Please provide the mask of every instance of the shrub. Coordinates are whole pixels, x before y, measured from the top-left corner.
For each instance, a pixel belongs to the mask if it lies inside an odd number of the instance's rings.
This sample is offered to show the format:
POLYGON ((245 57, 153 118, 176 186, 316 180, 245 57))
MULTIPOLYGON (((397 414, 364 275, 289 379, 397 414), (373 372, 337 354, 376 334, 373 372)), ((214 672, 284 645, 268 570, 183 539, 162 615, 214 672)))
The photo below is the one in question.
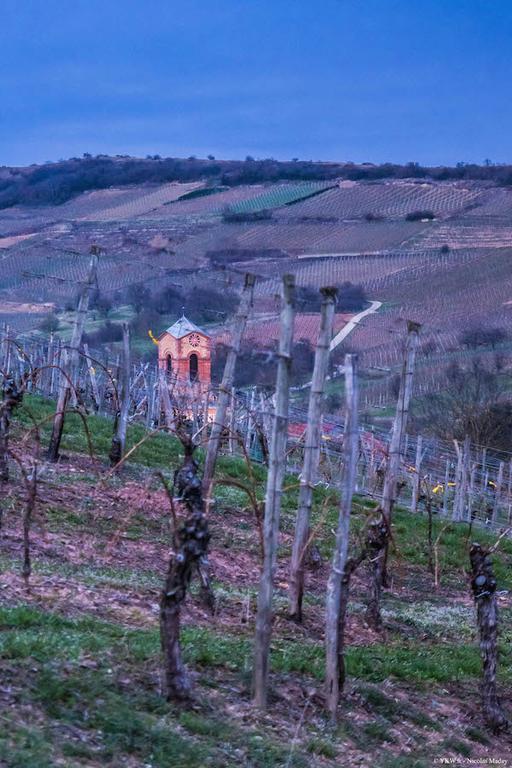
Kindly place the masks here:
POLYGON ((507 340, 508 336, 507 332, 502 328, 493 327, 487 328, 472 327, 463 331, 459 336, 459 340, 462 345, 471 348, 476 348, 480 346, 490 346, 494 349, 496 345, 507 340))
POLYGON ((128 303, 132 305, 133 309, 137 312, 140 312, 143 308, 147 306, 151 299, 151 293, 147 287, 142 283, 137 283, 129 286, 126 292, 126 296, 128 303))
POLYGON ((405 218, 407 222, 408 221, 413 222, 427 219, 428 220, 435 220, 435 215, 432 211, 426 210, 419 210, 408 213, 405 218))
POLYGON ((107 296, 99 291, 97 288, 93 293, 90 300, 90 308, 98 310, 101 314, 106 315, 112 308, 112 300, 107 296))
POLYGON ((272 219, 272 211, 268 209, 264 209, 255 211, 237 212, 227 208, 223 212, 222 216, 224 221, 228 223, 253 222, 267 221, 272 219))
POLYGON ((288 252, 275 248, 253 248, 249 249, 239 248, 226 248, 215 250, 207 251, 206 255, 212 266, 220 267, 237 262, 243 262, 255 259, 266 259, 273 260, 288 257, 288 252))
POLYGON ((105 324, 96 331, 89 334, 84 334, 84 342, 92 345, 120 341, 123 336, 122 327, 118 324, 113 323, 108 319, 105 324))
POLYGON ((59 320, 55 313, 50 313, 42 320, 38 328, 45 333, 50 334, 58 331, 60 325, 59 320))

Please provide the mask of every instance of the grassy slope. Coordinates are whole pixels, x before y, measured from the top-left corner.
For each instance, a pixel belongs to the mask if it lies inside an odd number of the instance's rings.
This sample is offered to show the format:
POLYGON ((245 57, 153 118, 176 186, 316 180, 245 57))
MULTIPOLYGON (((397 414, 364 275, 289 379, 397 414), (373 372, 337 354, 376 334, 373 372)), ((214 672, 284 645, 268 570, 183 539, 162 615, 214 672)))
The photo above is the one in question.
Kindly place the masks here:
MULTIPOLYGON (((0 765, 30 768, 59 765, 74 766, 335 766, 342 765, 427 766, 436 757, 508 753, 484 731, 478 712, 479 655, 475 642, 473 611, 465 579, 467 531, 461 526, 446 531, 440 543, 441 589, 435 592, 427 568, 425 519, 398 510, 394 521, 393 586, 384 596, 385 630, 382 637, 368 631, 363 620, 366 574, 362 570, 355 582, 350 611, 347 694, 340 723, 335 729, 323 717, 320 700, 323 660, 322 623, 326 566, 310 576, 303 629, 286 621, 286 571, 296 499, 295 480, 284 498, 282 556, 277 576, 276 623, 272 655, 273 706, 269 717, 259 715, 250 708, 250 668, 259 550, 252 516, 243 493, 227 484, 217 488, 218 508, 212 519, 212 568, 219 605, 216 617, 209 617, 199 603, 196 587, 184 613, 184 650, 195 679, 197 698, 191 710, 180 710, 165 703, 161 695, 157 605, 167 555, 168 525, 165 498, 152 477, 151 468, 175 466, 179 454, 175 441, 164 435, 154 437, 138 450, 123 478, 97 482, 109 445, 111 425, 99 418, 90 419, 97 461, 78 454, 47 474, 33 536, 34 569, 30 593, 24 590, 19 574, 21 504, 15 485, 4 500, 4 526, 0 647, 3 670, 0 697, 4 714, 0 722, 0 765)), ((317 488, 314 513, 320 550, 329 554, 337 511, 335 494, 317 488)), ((500 686, 510 691, 512 679, 512 615, 504 597, 502 611, 500 686)), ((507 542, 495 560, 500 588, 511 588, 512 546, 507 542)), ((88 447, 78 420, 68 419, 64 450, 82 452, 88 447)), ((245 470, 238 460, 226 458, 220 463, 222 476, 244 478, 245 470)), ((361 499, 354 504, 354 533, 372 511, 361 499)), ((33 398, 28 405, 39 420, 52 411, 49 405, 33 398)), ((257 492, 261 498, 264 472, 256 467, 257 492)), ((131 443, 143 436, 141 427, 130 428, 131 443)), ((20 413, 20 427, 28 415, 20 413)))

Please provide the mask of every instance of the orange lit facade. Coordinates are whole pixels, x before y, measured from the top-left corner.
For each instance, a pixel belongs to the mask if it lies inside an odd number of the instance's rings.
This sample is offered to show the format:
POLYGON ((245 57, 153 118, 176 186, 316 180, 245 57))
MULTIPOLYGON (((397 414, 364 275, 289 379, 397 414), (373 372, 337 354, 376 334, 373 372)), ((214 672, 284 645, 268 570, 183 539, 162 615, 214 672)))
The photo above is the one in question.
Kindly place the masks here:
POLYGON ((180 319, 158 337, 158 360, 159 368, 165 371, 170 380, 174 380, 179 385, 190 384, 198 386, 202 389, 207 389, 211 383, 211 337, 183 315, 180 319))

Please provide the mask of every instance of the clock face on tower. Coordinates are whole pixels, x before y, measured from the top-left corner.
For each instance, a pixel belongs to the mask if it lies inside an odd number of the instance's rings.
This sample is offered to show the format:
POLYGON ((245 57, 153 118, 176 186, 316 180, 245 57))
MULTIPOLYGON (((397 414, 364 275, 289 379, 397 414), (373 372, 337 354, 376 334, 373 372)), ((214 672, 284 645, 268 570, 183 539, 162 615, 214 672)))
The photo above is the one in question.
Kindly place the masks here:
POLYGON ((189 340, 189 344, 193 347, 198 347, 200 344, 200 336, 196 333, 192 333, 189 337, 188 342, 189 340))

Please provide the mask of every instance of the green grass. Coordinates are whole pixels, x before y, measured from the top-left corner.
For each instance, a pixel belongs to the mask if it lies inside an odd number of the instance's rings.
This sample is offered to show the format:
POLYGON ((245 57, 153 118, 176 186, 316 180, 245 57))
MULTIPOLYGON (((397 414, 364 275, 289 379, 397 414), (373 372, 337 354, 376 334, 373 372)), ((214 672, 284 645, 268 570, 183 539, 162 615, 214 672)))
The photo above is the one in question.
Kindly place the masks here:
MULTIPOLYGON (((89 334, 99 330, 108 321, 119 325, 124 322, 128 322, 133 319, 135 313, 132 307, 128 305, 122 305, 113 309, 106 315, 103 314, 96 310, 92 310, 89 312, 85 327, 85 332, 89 334)), ((65 342, 69 342, 71 338, 76 313, 74 310, 69 312, 63 312, 58 315, 59 326, 58 331, 59 337, 65 342)), ((44 337, 44 333, 39 335, 44 337)))
POLYGON ((372 742, 379 744, 383 742, 395 743, 395 739, 389 731, 387 726, 383 723, 377 721, 368 723, 363 726, 362 731, 368 738, 372 742))
MULTIPOLYGON (((245 764, 262 768, 287 765, 306 768, 312 759, 339 760, 340 747, 314 732, 305 742, 305 755, 299 749, 290 756, 289 747, 203 706, 181 713, 166 705, 157 688, 161 664, 158 626, 135 629, 85 616, 65 616, 22 605, 0 609, 0 658, 7 674, 22 681, 22 702, 35 704, 53 726, 0 721, 0 763, 10 766, 49 766, 62 757, 72 765, 91 760, 116 767, 121 755, 151 766, 232 766, 245 764), (64 729, 69 726, 86 734, 84 739, 73 738, 64 729)), ((384 594, 383 608, 388 634, 386 642, 346 648, 347 671, 374 720, 347 735, 358 750, 377 751, 386 765, 385 747, 396 739, 390 728, 405 725, 421 749, 428 731, 444 730, 443 718, 432 719, 426 709, 387 695, 377 687, 385 681, 416 688, 417 694, 443 686, 470 682, 475 691, 481 674, 481 660, 476 642, 473 609, 428 592, 427 519, 399 508, 395 509, 390 567, 396 572, 415 567, 407 583, 417 579, 422 595, 396 597, 384 594)), ((182 641, 185 660, 198 673, 201 684, 216 692, 227 675, 247 693, 252 663, 252 639, 245 627, 215 630, 199 626, 183 626, 182 641)), ((217 548, 222 543, 233 551, 259 547, 246 492, 220 482, 216 489, 217 507, 212 523, 217 548), (221 515, 226 509, 247 510, 235 528, 225 528, 221 515)), ((297 676, 322 683, 324 673, 324 644, 303 637, 299 640, 274 634, 270 669, 279 677, 297 676)), ((155 572, 72 564, 40 557, 34 561, 34 572, 66 574, 86 584, 109 584, 117 586, 160 587, 160 577, 155 572)), ((467 525, 453 525, 444 532, 440 546, 441 581, 468 593, 463 570, 468 567, 467 525)), ((180 446, 174 438, 159 432, 129 458, 137 477, 146 474, 140 467, 174 469, 180 460, 180 446)), ((322 554, 330 558, 338 512, 338 493, 318 486, 314 492, 313 522, 322 554)), ((63 531, 77 535, 90 528, 93 511, 84 503, 72 510, 52 506, 46 509, 47 526, 52 533, 63 531)), ((17 415, 17 428, 32 424, 30 416, 43 423, 43 442, 48 439, 54 404, 30 395, 17 415)), ((511 612, 505 608, 501 613, 499 685, 512 683, 511 612)), ((138 514, 130 516, 123 529, 130 538, 158 540, 167 535, 161 524, 138 514)), ((87 442, 81 419, 71 414, 66 420, 62 451, 87 452, 87 442)), ((108 420, 93 416, 88 419, 96 456, 107 458, 113 428, 108 420)), ((297 478, 288 475, 282 507, 282 530, 292 532, 298 492, 297 478)), ((218 465, 218 476, 248 483, 247 467, 242 459, 222 456, 218 465)), ((512 554, 512 542, 504 541, 494 561, 500 589, 512 586, 507 560, 512 554)), ((374 502, 355 497, 351 530, 359 532, 374 513, 374 502)), ((256 587, 243 589, 217 584, 223 602, 239 602, 250 594, 254 603, 256 587)), ((265 467, 253 465, 257 499, 263 499, 266 474, 265 467)), ((466 756, 469 745, 456 738, 446 738, 442 747, 466 756)), ((102 518, 96 522, 100 536, 110 535, 120 522, 102 518)), ((145 436, 144 426, 130 425, 128 439, 129 446, 145 436)), ((59 482, 95 481, 94 475, 61 476, 59 482)), ((463 737, 485 744, 485 735, 468 729, 463 737)), ((471 535, 487 545, 494 537, 479 529, 471 535)), ((275 604, 278 612, 285 607, 286 595, 277 591, 275 604)), ((310 595, 305 605, 322 605, 322 596, 310 595)), ((444 522, 434 519, 434 537, 444 522)), ((11 560, 2 558, 0 566, 12 568, 11 560)), ((420 756, 409 765, 424 766, 420 756)))
POLYGON ((396 700, 385 694, 378 687, 371 685, 365 684, 358 687, 358 691, 372 712, 388 720, 392 723, 408 720, 416 725, 429 728, 433 730, 439 730, 440 727, 437 721, 434 720, 425 712, 412 705, 410 701, 404 702, 396 700))
POLYGON ((335 758, 337 755, 337 750, 336 746, 329 741, 325 739, 318 738, 314 738, 310 740, 307 746, 307 751, 311 753, 320 755, 324 757, 331 758, 335 758))
MULTIPOLYGON (((124 754, 159 768, 174 766, 181 768, 235 766, 241 764, 237 754, 245 754, 248 764, 259 768, 284 766, 289 758, 289 747, 253 730, 241 730, 237 723, 229 723, 212 711, 174 711, 160 694, 156 672, 160 666, 160 648, 158 630, 128 630, 116 624, 87 618, 73 619, 21 605, 17 607, 0 609, 0 654, 5 674, 14 675, 17 685, 23 681, 21 704, 29 703, 43 713, 47 721, 55 724, 50 730, 0 725, 0 755, 8 766, 37 766, 54 765, 53 758, 59 749, 70 758, 94 758, 105 764, 119 765, 124 754), (84 743, 69 736, 78 730, 85 735, 84 743)), ((241 659, 248 646, 225 641, 221 635, 197 635, 197 630, 188 629, 183 632, 187 661, 205 665, 230 667, 230 657, 234 654, 241 659)), ((307 760, 299 753, 291 756, 288 764, 297 768, 307 768, 307 760)))
MULTIPOLYGON (((171 463, 176 463, 180 454, 180 447, 176 439, 162 432, 158 432, 149 437, 130 457, 130 461, 150 467, 169 468, 171 463)), ((40 425, 43 446, 46 446, 51 432, 51 420, 56 404, 38 396, 25 396, 23 405, 16 412, 15 423, 24 428, 33 427, 34 421, 40 425)), ((89 415, 87 421, 94 455, 105 460, 111 448, 112 434, 112 421, 99 416, 89 415)), ((87 454, 89 450, 87 435, 82 420, 77 414, 69 413, 66 417, 61 450, 87 454)), ((143 438, 148 433, 143 424, 133 424, 128 427, 127 440, 127 451, 143 438)))
MULTIPOLYGON (((403 562, 424 568, 428 566, 427 527, 428 523, 425 516, 415 515, 413 519, 410 513, 398 507, 394 512, 393 523, 394 544, 391 552, 392 562, 398 565, 403 562)), ((468 524, 454 524, 443 532, 439 547, 441 579, 454 576, 462 583, 463 572, 468 566, 468 524)), ((162 432, 152 434, 130 457, 129 462, 152 468, 174 469, 181 455, 178 440, 162 432)), ((314 491, 313 527, 321 520, 317 542, 323 555, 330 557, 334 539, 332 531, 336 527, 338 512, 338 493, 318 486, 314 491)), ((27 396, 22 407, 16 413, 16 423, 23 427, 32 426, 34 420, 42 425, 41 430, 44 446, 51 431, 51 417, 54 411, 54 403, 37 396, 27 396)), ((88 453, 88 442, 82 420, 75 414, 69 414, 66 418, 61 451, 88 453)), ((88 416, 88 423, 94 454, 105 460, 111 447, 112 425, 110 420, 97 416, 88 416)), ((298 494, 298 479, 290 475, 285 478, 285 485, 288 489, 282 500, 282 516, 283 530, 291 532, 293 528, 298 494)), ((512 590, 512 572, 506 559, 512 557, 512 541, 505 539, 501 542, 499 553, 493 557, 499 588, 512 590)), ((218 478, 229 477, 248 484, 247 468, 244 460, 236 457, 220 456, 217 466, 218 478)), ((217 487, 219 502, 239 508, 249 505, 249 501, 244 491, 220 483, 217 487)), ((372 512, 372 504, 355 497, 352 530, 358 531, 372 512)), ((128 427, 127 446, 128 450, 148 433, 142 424, 133 424, 128 427)), ((264 497, 265 468, 255 463, 253 467, 257 496, 260 500, 264 497)), ((496 537, 479 528, 472 531, 471 538, 490 545, 496 537)), ((433 528, 434 540, 446 521, 435 516, 433 528)), ((198 459, 202 459, 202 451, 198 450, 198 459)))
MULTIPOLYGON (((57 659, 77 661, 81 653, 96 654, 115 645, 119 658, 133 658, 146 662, 159 656, 159 638, 157 629, 126 629, 119 625, 90 618, 68 618, 24 606, 0 609, 0 626, 4 631, 0 636, 0 656, 5 659, 20 659, 30 657, 42 662, 57 659)), ((350 647, 346 652, 348 675, 377 684, 389 678, 420 683, 445 683, 480 678, 481 664, 477 645, 455 645, 403 642, 350 647)), ((187 663, 210 668, 222 667, 233 670, 243 671, 250 667, 252 660, 252 639, 241 635, 214 632, 206 627, 188 627, 183 628, 183 646, 187 663)), ((272 669, 281 674, 297 673, 323 680, 324 649, 322 644, 310 641, 297 642, 276 638, 272 645, 272 669)), ((512 678, 511 655, 503 648, 500 677, 509 682, 512 678)))

